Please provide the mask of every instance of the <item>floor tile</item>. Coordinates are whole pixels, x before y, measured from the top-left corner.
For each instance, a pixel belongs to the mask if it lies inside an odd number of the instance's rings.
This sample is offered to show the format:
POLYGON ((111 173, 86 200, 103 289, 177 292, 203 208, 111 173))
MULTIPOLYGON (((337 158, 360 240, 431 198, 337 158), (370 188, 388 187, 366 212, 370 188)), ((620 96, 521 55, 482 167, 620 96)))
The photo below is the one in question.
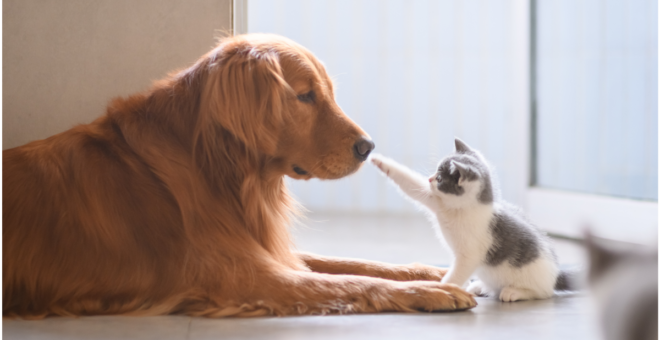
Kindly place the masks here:
POLYGON ((92 339, 106 340, 123 339, 150 340, 185 340, 191 323, 191 318, 184 316, 129 317, 125 316, 94 316, 77 318, 67 317, 53 317, 40 320, 24 320, 4 319, 2 323, 3 339, 39 340, 46 339, 54 340, 73 339, 87 340, 92 339))
POLYGON ((382 339, 487 339, 491 340, 568 339, 594 340, 599 338, 592 318, 593 314, 589 298, 581 295, 561 295, 547 300, 510 303, 504 303, 488 298, 478 298, 479 306, 470 311, 451 313, 427 313, 411 314, 395 313, 336 316, 318 316, 242 319, 194 319, 191 326, 190 340, 225 339, 323 340, 328 339, 382 339))

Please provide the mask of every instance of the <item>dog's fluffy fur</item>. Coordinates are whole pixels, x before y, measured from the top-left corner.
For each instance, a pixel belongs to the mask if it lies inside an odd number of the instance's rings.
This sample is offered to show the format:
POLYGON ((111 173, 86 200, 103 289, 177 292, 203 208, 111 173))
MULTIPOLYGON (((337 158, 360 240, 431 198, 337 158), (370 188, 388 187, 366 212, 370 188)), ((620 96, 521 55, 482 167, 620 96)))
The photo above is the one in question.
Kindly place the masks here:
POLYGON ((3 152, 3 312, 4 316, 37 317, 52 315, 133 314, 146 315, 180 313, 210 317, 360 312, 466 309, 475 305, 473 297, 455 286, 438 283, 446 270, 416 264, 405 266, 315 256, 293 252, 287 227, 295 205, 284 185, 284 174, 294 178, 340 178, 356 171, 362 162, 352 154, 355 142, 366 135, 335 103, 332 84, 322 64, 307 50, 285 38, 269 35, 245 35, 223 39, 218 46, 190 67, 155 83, 149 91, 112 101, 105 114, 90 124, 81 125, 49 138, 3 152))

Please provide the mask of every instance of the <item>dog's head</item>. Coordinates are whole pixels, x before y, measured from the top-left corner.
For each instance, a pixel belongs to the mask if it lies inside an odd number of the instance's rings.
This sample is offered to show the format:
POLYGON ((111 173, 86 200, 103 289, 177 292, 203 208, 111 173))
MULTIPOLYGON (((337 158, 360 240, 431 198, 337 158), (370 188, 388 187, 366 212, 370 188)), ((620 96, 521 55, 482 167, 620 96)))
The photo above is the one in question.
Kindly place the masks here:
POLYGON ((218 124, 231 133, 249 149, 267 157, 269 170, 297 178, 308 179, 314 177, 326 179, 339 178, 355 172, 374 147, 368 135, 344 113, 335 101, 333 84, 321 62, 309 51, 289 39, 274 35, 251 34, 227 38, 205 57, 209 73, 202 95, 201 108, 209 120, 204 124, 218 124))

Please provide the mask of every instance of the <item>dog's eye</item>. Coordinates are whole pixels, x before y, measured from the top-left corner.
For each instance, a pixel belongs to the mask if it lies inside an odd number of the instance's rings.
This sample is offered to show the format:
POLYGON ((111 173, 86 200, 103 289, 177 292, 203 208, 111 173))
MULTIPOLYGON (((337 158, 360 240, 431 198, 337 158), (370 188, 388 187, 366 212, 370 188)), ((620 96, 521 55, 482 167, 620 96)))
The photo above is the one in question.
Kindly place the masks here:
POLYGON ((309 91, 308 93, 302 94, 297 96, 297 99, 302 102, 305 103, 313 103, 315 99, 315 95, 314 91, 309 91))

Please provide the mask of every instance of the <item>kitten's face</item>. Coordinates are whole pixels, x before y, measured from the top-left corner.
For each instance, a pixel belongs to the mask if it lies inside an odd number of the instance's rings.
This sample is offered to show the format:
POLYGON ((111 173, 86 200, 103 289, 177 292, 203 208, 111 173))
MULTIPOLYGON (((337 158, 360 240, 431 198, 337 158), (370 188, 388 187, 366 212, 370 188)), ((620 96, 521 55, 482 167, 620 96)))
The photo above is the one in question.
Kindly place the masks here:
POLYGON ((429 179, 431 190, 434 194, 440 197, 447 204, 457 207, 477 202, 484 203, 490 203, 494 200, 487 166, 481 160, 479 155, 460 140, 456 138, 456 153, 446 158, 441 161, 436 172, 429 179))
POLYGON ((431 185, 432 192, 438 196, 446 200, 462 201, 467 200, 475 200, 480 187, 479 174, 468 167, 464 167, 463 173, 459 170, 462 165, 469 164, 470 160, 465 156, 460 154, 449 156, 441 161, 435 174, 433 174, 429 180, 431 185))

